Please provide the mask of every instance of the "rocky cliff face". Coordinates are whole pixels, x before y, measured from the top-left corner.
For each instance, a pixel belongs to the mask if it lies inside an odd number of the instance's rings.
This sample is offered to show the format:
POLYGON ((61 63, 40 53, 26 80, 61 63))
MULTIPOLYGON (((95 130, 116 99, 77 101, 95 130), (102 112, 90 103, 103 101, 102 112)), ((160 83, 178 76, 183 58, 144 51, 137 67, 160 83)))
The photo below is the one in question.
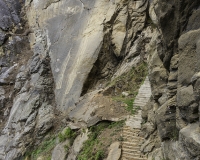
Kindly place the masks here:
POLYGON ((143 115, 147 122, 144 126, 144 130, 147 134, 148 140, 144 145, 143 151, 147 152, 152 152, 152 158, 159 152, 162 152, 165 158, 172 159, 199 159, 199 116, 198 108, 199 104, 198 87, 198 44, 198 32, 199 26, 197 18, 199 11, 199 2, 197 1, 189 2, 191 1, 180 1, 155 1, 150 4, 151 11, 154 10, 157 16, 158 26, 160 31, 160 35, 157 39, 154 52, 150 53, 149 70, 149 76, 152 88, 152 100, 145 108, 143 115))
MULTIPOLYGON (((83 129, 94 125, 101 121, 118 121, 125 118, 129 113, 124 109, 123 104, 112 99, 122 94, 130 99, 134 98, 141 83, 146 78, 146 70, 143 63, 147 63, 148 69, 148 75, 151 85, 152 95, 148 104, 143 109, 142 116, 144 120, 142 127, 145 140, 140 150, 149 157, 147 159, 200 159, 199 112, 199 62, 198 58, 199 48, 199 27, 199 1, 179 0, 96 0, 28 0, 24 1, 8 0, 0 0, 0 62, 1 66, 0 75, 0 97, 1 103, 0 112, 1 128, 0 141, 0 160, 29 159, 28 154, 47 138, 54 135, 66 126, 78 130, 75 141, 69 154, 68 159, 75 159, 83 143, 87 138, 87 134, 83 129)), ((52 160, 59 156, 59 159, 67 159, 67 153, 63 149, 69 142, 61 143, 53 141, 57 145, 53 151, 52 160)))

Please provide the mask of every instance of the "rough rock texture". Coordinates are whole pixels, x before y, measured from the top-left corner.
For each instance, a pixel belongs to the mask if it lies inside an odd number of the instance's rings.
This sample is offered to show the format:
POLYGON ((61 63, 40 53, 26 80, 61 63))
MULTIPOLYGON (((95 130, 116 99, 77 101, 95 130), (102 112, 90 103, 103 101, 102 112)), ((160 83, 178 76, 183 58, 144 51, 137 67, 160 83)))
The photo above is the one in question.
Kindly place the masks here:
POLYGON ((146 16, 145 10, 147 6, 147 1, 124 1, 118 0, 114 1, 100 0, 101 1, 87 0, 79 1, 81 0, 71 0, 65 1, 63 0, 52 3, 47 8, 46 5, 47 1, 38 1, 34 0, 26 4, 28 7, 27 14, 30 27, 35 29, 42 28, 46 29, 46 35, 50 41, 50 48, 51 65, 56 85, 55 92, 57 107, 62 111, 70 110, 68 108, 74 108, 82 92, 84 93, 94 85, 98 79, 106 79, 113 72, 122 57, 128 53, 137 34, 144 28, 146 16), (132 14, 135 18, 131 20, 132 14), (97 80, 93 76, 97 75, 97 80), (86 79, 89 73, 88 81, 86 79), (135 13, 138 16, 134 16, 135 13), (90 80, 92 77, 92 83, 90 80))
POLYGON ((0 159, 7 159, 11 160, 18 159, 26 152, 26 148, 30 146, 35 142, 39 140, 53 127, 53 123, 55 106, 54 91, 53 92, 54 82, 51 71, 49 53, 48 48, 46 48, 48 41, 41 33, 38 29, 36 33, 38 38, 35 39, 34 46, 30 47, 28 34, 24 35, 22 34, 28 29, 28 25, 24 18, 26 18, 21 8, 24 4, 18 1, 0 1, 1 8, 0 15, 1 40, 0 43, 0 56, 1 71, 0 76, 1 100, 0 115, 1 119, 0 154, 0 159), (36 48, 40 45, 40 49, 36 48))
POLYGON ((109 120, 116 121, 122 119, 118 116, 126 116, 127 114, 122 105, 115 109, 116 104, 106 97, 99 100, 102 95, 92 94, 99 91, 87 93, 92 90, 104 88, 108 80, 115 74, 115 78, 128 71, 142 60, 146 59, 146 45, 151 37, 152 32, 149 26, 146 26, 148 0, 136 1, 114 0, 115 1, 101 0, 60 0, 48 1, 27 0, 22 2, 14 1, 7 1, 1 0, 1 28, 0 33, 1 73, 0 77, 1 91, 1 126, 0 159, 4 159, 9 160, 22 158, 26 150, 40 143, 49 130, 59 128, 60 123, 70 124, 65 120, 72 120, 71 124, 77 128, 76 124, 78 123, 78 128, 82 127, 80 121, 83 121, 84 126, 88 126, 93 125, 102 120, 109 120), (94 102, 97 103, 97 110, 93 110, 95 105, 94 102), (89 109, 87 104, 91 104, 89 109), (84 118, 82 113, 86 113, 84 118), (87 102, 88 98, 92 100, 87 102), (115 107, 109 107, 110 104, 115 107))
MULTIPOLYGON (((0 160, 10 160, 21 159, 29 148, 36 147, 52 130, 56 132, 60 128, 67 125, 77 129, 94 125, 102 120, 117 121, 127 116, 124 106, 112 100, 108 94, 113 88, 107 84, 113 81, 139 64, 144 60, 148 65, 148 75, 151 86, 152 96, 147 105, 143 107, 142 115, 144 122, 142 127, 146 140, 141 148, 150 160, 162 158, 169 159, 200 159, 199 134, 200 66, 199 62, 200 54, 200 26, 199 22, 200 12, 200 0, 194 0, 73 0, 0 0, 0 132, 0 160)), ((128 96, 128 92, 119 90, 123 87, 114 88, 113 95, 120 92, 124 96, 128 96)), ((74 151, 71 156, 75 159, 78 151, 74 151)))
POLYGON ((120 143, 119 142, 115 142, 111 144, 109 148, 109 153, 107 159, 108 160, 119 160, 119 159, 121 155, 120 143))
POLYGON ((200 26, 198 20, 200 1, 186 1, 188 0, 181 1, 177 0, 171 1, 159 0, 155 0, 150 3, 150 8, 149 13, 151 18, 154 17, 153 23, 155 21, 160 32, 157 34, 156 43, 152 42, 152 52, 150 52, 149 61, 149 77, 152 88, 152 98, 148 105, 147 104, 143 111, 143 118, 147 121, 143 128, 147 135, 146 136, 147 141, 149 141, 143 149, 145 153, 149 154, 149 159, 155 158, 162 152, 165 159, 188 159, 199 159, 198 144, 199 142, 197 134, 199 131, 198 123, 199 119, 199 86, 198 81, 199 77, 198 75, 199 69, 198 65, 199 29, 200 26), (155 143, 159 136, 159 146, 155 143), (152 146, 151 150, 147 149, 152 146))

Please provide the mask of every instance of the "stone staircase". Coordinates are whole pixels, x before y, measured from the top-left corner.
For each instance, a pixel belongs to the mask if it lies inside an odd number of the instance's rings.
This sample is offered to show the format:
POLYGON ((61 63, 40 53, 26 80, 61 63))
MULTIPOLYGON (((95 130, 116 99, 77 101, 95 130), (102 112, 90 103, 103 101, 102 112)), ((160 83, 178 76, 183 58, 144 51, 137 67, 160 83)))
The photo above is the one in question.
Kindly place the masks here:
POLYGON ((133 116, 129 116, 127 119, 126 124, 123 128, 122 134, 123 138, 122 147, 122 151, 121 160, 146 160, 147 158, 141 153, 140 148, 144 140, 144 138, 141 133, 141 124, 142 120, 141 115, 141 111, 139 111, 137 115, 133 116))
POLYGON ((151 95, 151 90, 150 83, 148 78, 147 76, 144 82, 141 86, 139 90, 138 94, 135 99, 134 102, 134 104, 132 105, 142 107, 146 105, 149 100, 149 99, 151 95))
MULTIPOLYGON (((144 140, 144 138, 141 133, 141 125, 142 119, 141 114, 141 110, 139 110, 136 115, 127 117, 126 124, 123 128, 122 135, 123 136, 122 149, 121 160, 147 160, 146 156, 145 156, 141 153, 140 148, 144 140)), ((146 78, 143 85, 140 88, 135 100, 134 105, 135 106, 143 107, 148 102, 151 95, 151 90, 150 83, 148 79, 148 77, 146 77, 146 78)))

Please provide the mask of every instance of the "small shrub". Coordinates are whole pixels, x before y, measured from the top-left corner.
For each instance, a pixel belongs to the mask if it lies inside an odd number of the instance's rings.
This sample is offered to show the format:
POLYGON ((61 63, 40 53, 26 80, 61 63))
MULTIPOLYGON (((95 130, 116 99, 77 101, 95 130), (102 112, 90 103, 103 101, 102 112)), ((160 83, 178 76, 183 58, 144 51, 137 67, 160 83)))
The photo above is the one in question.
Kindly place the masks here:
POLYGON ((70 147, 68 146, 70 145, 65 145, 64 148, 67 155, 69 154, 70 147))
POLYGON ((124 141, 124 139, 121 135, 118 139, 120 141, 124 141))
POLYGON ((100 160, 104 158, 104 152, 102 150, 98 151, 95 155, 95 160, 100 160))
POLYGON ((125 122, 125 120, 121 121, 115 122, 102 122, 96 125, 89 128, 90 133, 88 137, 88 140, 84 142, 83 147, 78 156, 77 155, 78 160, 102 160, 104 159, 106 155, 107 149, 112 143, 115 139, 118 140, 118 136, 116 137, 112 137, 115 136, 116 136, 122 128, 125 122), (108 139, 104 137, 100 137, 100 136, 105 129, 109 129, 113 131, 109 136, 110 138, 108 139), (109 142, 105 146, 105 141, 109 142))
POLYGON ((74 132, 71 128, 67 128, 67 130, 66 128, 63 134, 62 132, 58 134, 59 140, 60 142, 64 142, 66 139, 69 139, 70 143, 70 147, 73 143, 73 142, 77 135, 76 132, 74 132))
POLYGON ((56 143, 56 137, 52 137, 52 138, 46 140, 40 144, 37 148, 38 149, 36 149, 31 152, 30 151, 31 158, 32 160, 36 160, 40 155, 44 155, 45 156, 47 160, 51 159, 51 152, 54 147, 55 147, 56 143))

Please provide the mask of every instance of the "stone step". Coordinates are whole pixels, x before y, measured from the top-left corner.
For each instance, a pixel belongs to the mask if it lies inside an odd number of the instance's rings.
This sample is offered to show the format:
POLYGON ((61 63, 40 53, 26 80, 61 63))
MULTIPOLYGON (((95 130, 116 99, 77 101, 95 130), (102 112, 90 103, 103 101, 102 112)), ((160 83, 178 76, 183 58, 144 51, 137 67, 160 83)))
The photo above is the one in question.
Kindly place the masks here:
POLYGON ((138 117, 133 117, 127 120, 134 120, 132 121, 137 120, 142 120, 142 117, 140 116, 136 116, 138 117))
POLYGON ((135 132, 127 130, 123 130, 122 133, 128 135, 140 136, 139 135, 139 133, 142 131, 138 132, 135 132))
POLYGON ((142 104, 146 105, 148 103, 144 102, 144 100, 142 101, 135 101, 133 104, 133 106, 137 106, 138 104, 142 104))
POLYGON ((130 120, 137 121, 142 121, 142 117, 135 117, 130 120))
POLYGON ((125 149, 136 150, 140 151, 141 145, 142 144, 139 145, 138 143, 137 146, 133 145, 134 146, 126 145, 122 145, 122 150, 125 149))
POLYGON ((139 97, 137 100, 136 98, 133 104, 141 102, 139 103, 145 103, 146 104, 148 102, 149 98, 145 98, 139 97))
POLYGON ((132 136, 126 135, 125 137, 124 135, 124 139, 125 141, 129 141, 134 142, 132 141, 137 142, 144 142, 144 138, 138 138, 134 136, 132 136))
POLYGON ((133 104, 141 102, 139 103, 145 103, 146 105, 146 100, 148 99, 140 97, 139 99, 135 100, 133 104))
POLYGON ((123 149, 127 149, 140 150, 140 146, 135 146, 123 145, 123 149))
POLYGON ((139 90, 139 94, 140 93, 151 95, 150 90, 151 92, 151 88, 147 87, 143 87, 142 89, 144 90, 139 90))
MULTIPOLYGON (((121 160, 147 160, 147 158, 142 155, 141 154, 140 148, 144 140, 144 137, 141 136, 141 122, 142 124, 141 110, 139 110, 136 114, 135 116, 131 116, 127 118, 126 123, 127 126, 124 127, 122 131, 123 138, 127 141, 125 141, 122 142, 122 153, 121 160), (132 127, 127 127, 130 126, 132 127)), ((142 84, 140 88, 133 104, 133 106, 137 106, 141 107, 145 106, 148 102, 150 98, 151 94, 151 90, 150 83, 148 79, 148 77, 147 76, 143 84, 142 84)))
POLYGON ((139 129, 134 129, 130 128, 132 129, 128 128, 123 128, 122 132, 123 131, 132 132, 130 133, 134 132, 132 133, 138 133, 142 131, 139 129))
POLYGON ((125 144, 121 146, 124 147, 128 147, 126 146, 132 147, 136 147, 134 146, 141 147, 143 143, 141 142, 142 143, 138 142, 136 143, 134 141, 124 141, 126 142, 135 143, 134 145, 129 145, 125 144))
POLYGON ((128 142, 124 141, 123 140, 122 145, 131 146, 142 146, 138 143, 132 142, 128 142))
POLYGON ((137 102, 137 101, 132 105, 134 106, 138 106, 139 108, 142 104, 143 106, 147 104, 148 103, 142 102, 137 102))
MULTIPOLYGON (((133 128, 129 126, 124 126, 123 129, 128 129, 132 130, 133 128)), ((139 129, 133 129, 136 130, 141 130, 139 129)))
POLYGON ((126 152, 139 154, 142 152, 138 149, 139 150, 127 148, 123 148, 122 151, 122 152, 126 152))
POLYGON ((143 158, 137 157, 138 158, 134 157, 134 159, 131 155, 131 157, 126 155, 124 156, 123 157, 121 160, 147 160, 147 158, 143 158))
POLYGON ((142 107, 143 107, 147 104, 145 103, 136 103, 134 104, 133 105, 133 106, 142 107))
POLYGON ((138 153, 131 152, 123 151, 122 150, 122 154, 127 155, 134 157, 140 157, 142 156, 138 153))
POLYGON ((127 158, 129 160, 146 160, 148 159, 144 156, 138 155, 131 155, 122 153, 122 158, 127 158))
POLYGON ((152 95, 150 94, 148 94, 140 93, 140 96, 136 97, 138 98, 134 100, 134 102, 139 100, 140 102, 142 99, 146 101, 150 99, 148 98, 152 95))
POLYGON ((136 103, 132 105, 139 107, 143 107, 147 104, 145 103, 136 103))
POLYGON ((151 91, 151 88, 148 87, 145 87, 145 86, 141 87, 141 89, 139 90, 139 93, 152 94, 150 92, 151 91), (141 90, 142 89, 142 90, 141 90))
POLYGON ((151 95, 151 88, 150 83, 148 78, 147 76, 144 82, 141 86, 136 97, 133 105, 143 106, 146 105, 147 101, 148 102, 151 95))
MULTIPOLYGON (((145 103, 136 103, 134 104, 133 105, 133 106, 138 107, 143 107, 147 104, 145 103)), ((133 108, 133 110, 134 110, 134 109, 133 108)))
MULTIPOLYGON (((129 119, 126 121, 136 122, 134 121, 141 122, 142 122, 142 118, 140 117, 136 117, 134 118, 129 119)), ((131 129, 133 129, 132 127, 131 129)))
MULTIPOLYGON (((142 97, 148 98, 152 95, 149 93, 139 92, 137 97, 135 98, 140 99, 138 98, 142 97)), ((135 99, 135 100, 136 100, 137 99, 135 99)))
POLYGON ((132 132, 127 130, 123 130, 122 133, 124 135, 129 135, 138 137, 141 132, 132 132))
POLYGON ((141 96, 134 100, 134 103, 139 101, 140 102, 144 102, 145 103, 149 101, 149 95, 141 95, 141 96))
POLYGON ((144 138, 140 138, 133 136, 128 135, 124 135, 124 138, 127 142, 128 140, 134 142, 132 141, 137 142, 143 142, 144 140, 144 138))
MULTIPOLYGON (((136 122, 140 124, 141 124, 142 120, 143 119, 139 120, 134 120, 130 121, 132 120, 127 120, 127 122, 136 122)), ((134 129, 133 127, 132 129, 134 129)))
POLYGON ((137 102, 133 103, 133 106, 137 107, 141 107, 137 105, 142 105, 140 104, 144 105, 148 104, 147 103, 143 101, 139 102, 141 101, 135 101, 137 102))
POLYGON ((144 138, 138 135, 134 135, 134 134, 131 135, 127 134, 123 134, 123 136, 130 137, 133 139, 144 140, 144 138))
POLYGON ((145 141, 133 141, 130 139, 128 139, 124 138, 124 142, 129 142, 137 144, 135 145, 129 145, 125 144, 122 146, 130 146, 135 147, 136 146, 140 147, 143 143, 145 141))
POLYGON ((125 138, 124 136, 124 142, 128 142, 137 143, 141 143, 139 142, 143 143, 144 141, 144 139, 140 139, 135 137, 126 136, 125 138))
POLYGON ((142 97, 138 97, 138 99, 135 99, 133 104, 137 102, 147 103, 149 101, 149 97, 145 96, 140 96, 142 97))

